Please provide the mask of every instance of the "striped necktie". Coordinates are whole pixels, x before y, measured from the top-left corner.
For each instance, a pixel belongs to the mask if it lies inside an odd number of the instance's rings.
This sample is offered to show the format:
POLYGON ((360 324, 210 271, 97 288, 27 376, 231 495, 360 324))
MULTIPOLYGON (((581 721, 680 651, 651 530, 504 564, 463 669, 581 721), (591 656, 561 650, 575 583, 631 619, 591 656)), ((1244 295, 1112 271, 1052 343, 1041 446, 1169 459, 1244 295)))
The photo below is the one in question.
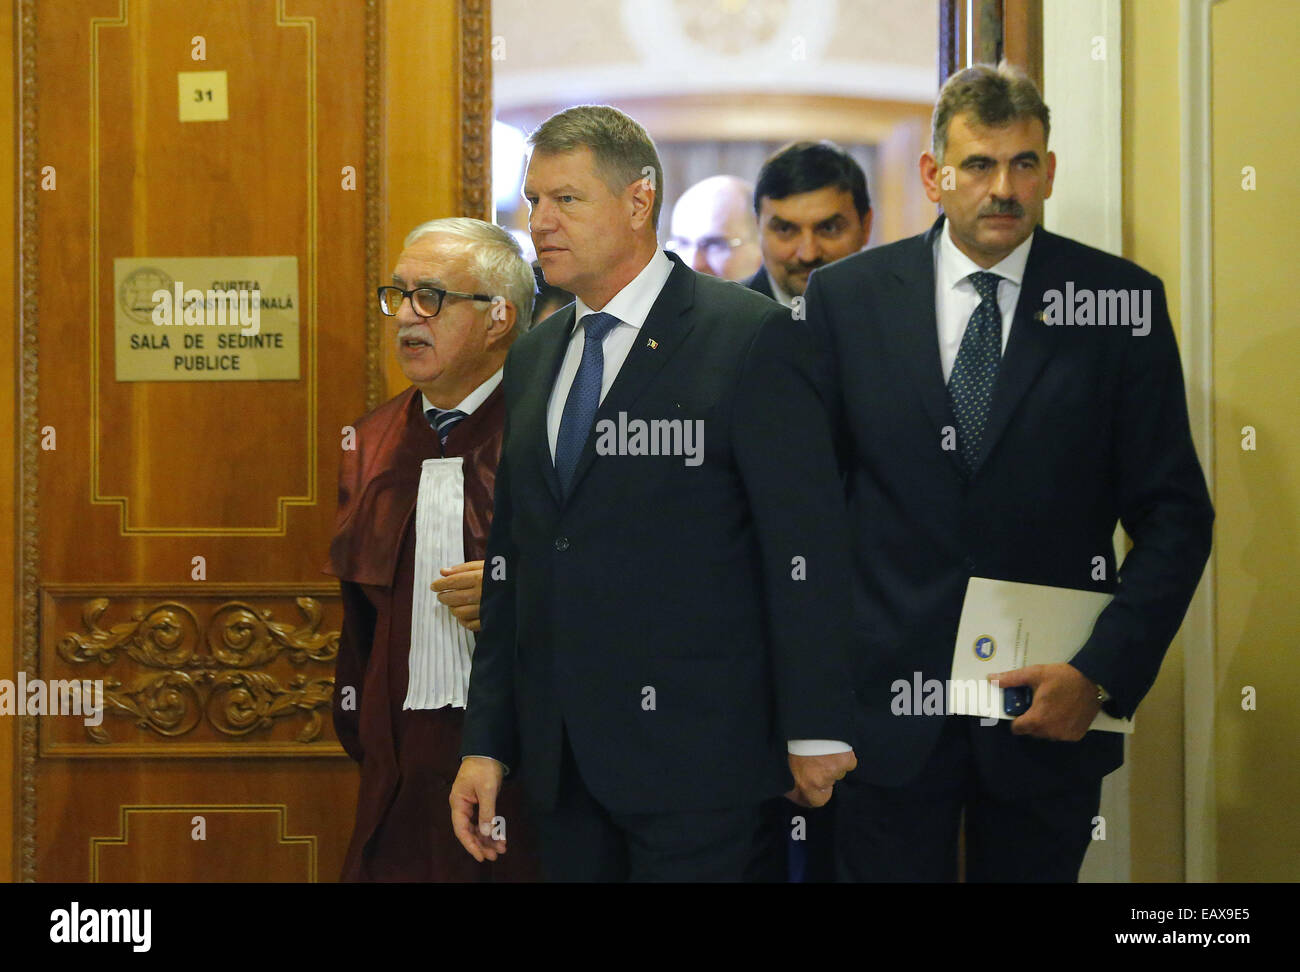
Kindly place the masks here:
POLYGON ((453 427, 466 418, 467 414, 456 409, 439 409, 435 407, 426 410, 425 414, 430 424, 438 433, 441 443, 445 446, 449 434, 453 427))

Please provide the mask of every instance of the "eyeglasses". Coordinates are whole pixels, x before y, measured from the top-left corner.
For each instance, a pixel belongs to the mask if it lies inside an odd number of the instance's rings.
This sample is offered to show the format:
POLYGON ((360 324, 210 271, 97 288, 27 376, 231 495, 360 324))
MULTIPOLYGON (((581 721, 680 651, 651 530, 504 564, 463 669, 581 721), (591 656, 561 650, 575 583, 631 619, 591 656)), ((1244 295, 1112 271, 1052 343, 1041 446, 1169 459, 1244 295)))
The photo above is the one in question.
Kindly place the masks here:
POLYGON ((381 286, 376 289, 381 311, 388 316, 396 316, 406 298, 410 297, 413 311, 420 317, 431 318, 438 315, 446 297, 451 296, 469 300, 490 302, 494 299, 491 295, 463 293, 431 287, 423 287, 407 290, 394 286, 381 286))
POLYGON ((678 236, 672 236, 665 242, 665 249, 670 251, 677 252, 694 249, 703 249, 709 257, 723 258, 732 250, 747 243, 745 239, 737 237, 728 238, 719 236, 709 236, 694 240, 678 236))

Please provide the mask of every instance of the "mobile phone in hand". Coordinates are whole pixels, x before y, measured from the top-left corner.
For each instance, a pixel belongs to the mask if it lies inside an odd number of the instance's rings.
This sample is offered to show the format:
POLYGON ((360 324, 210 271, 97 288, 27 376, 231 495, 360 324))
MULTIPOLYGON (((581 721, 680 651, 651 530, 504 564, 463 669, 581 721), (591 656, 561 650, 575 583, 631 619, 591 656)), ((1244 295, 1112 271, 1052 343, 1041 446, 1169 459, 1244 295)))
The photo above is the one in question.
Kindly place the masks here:
POLYGON ((1015 717, 1023 714, 1030 706, 1032 702, 1032 690, 1028 685, 1003 689, 1004 694, 1003 705, 1005 714, 1015 717))

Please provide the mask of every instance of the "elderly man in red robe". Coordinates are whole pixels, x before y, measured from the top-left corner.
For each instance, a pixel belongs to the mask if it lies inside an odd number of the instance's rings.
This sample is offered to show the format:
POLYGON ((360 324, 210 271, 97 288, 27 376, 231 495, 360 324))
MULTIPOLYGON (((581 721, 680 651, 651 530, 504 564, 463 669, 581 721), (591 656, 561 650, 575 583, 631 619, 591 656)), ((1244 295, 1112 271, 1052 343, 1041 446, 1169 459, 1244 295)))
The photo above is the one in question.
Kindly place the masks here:
POLYGON ((412 386, 355 422, 354 442, 345 438, 340 470, 338 520, 326 571, 338 577, 345 609, 334 693, 334 725, 343 748, 361 765, 361 780, 355 824, 341 879, 345 881, 523 881, 540 879, 530 829, 521 809, 522 797, 511 793, 499 811, 500 826, 509 828, 511 854, 491 863, 475 863, 454 838, 447 812, 449 790, 459 768, 458 752, 479 603, 505 412, 501 383, 503 362, 514 338, 529 326, 535 279, 515 240, 502 228, 466 217, 422 223, 407 236, 390 284, 378 288, 381 310, 395 322, 400 367, 412 386))

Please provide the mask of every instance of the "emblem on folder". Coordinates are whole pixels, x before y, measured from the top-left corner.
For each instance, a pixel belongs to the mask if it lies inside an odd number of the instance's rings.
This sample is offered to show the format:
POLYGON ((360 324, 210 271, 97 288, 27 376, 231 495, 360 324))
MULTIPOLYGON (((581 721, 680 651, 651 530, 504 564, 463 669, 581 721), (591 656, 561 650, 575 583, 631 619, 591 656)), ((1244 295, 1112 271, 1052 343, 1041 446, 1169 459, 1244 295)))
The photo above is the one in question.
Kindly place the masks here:
POLYGON ((977 657, 982 660, 988 660, 995 654, 996 648, 995 640, 986 635, 976 639, 974 643, 974 652, 977 657))

